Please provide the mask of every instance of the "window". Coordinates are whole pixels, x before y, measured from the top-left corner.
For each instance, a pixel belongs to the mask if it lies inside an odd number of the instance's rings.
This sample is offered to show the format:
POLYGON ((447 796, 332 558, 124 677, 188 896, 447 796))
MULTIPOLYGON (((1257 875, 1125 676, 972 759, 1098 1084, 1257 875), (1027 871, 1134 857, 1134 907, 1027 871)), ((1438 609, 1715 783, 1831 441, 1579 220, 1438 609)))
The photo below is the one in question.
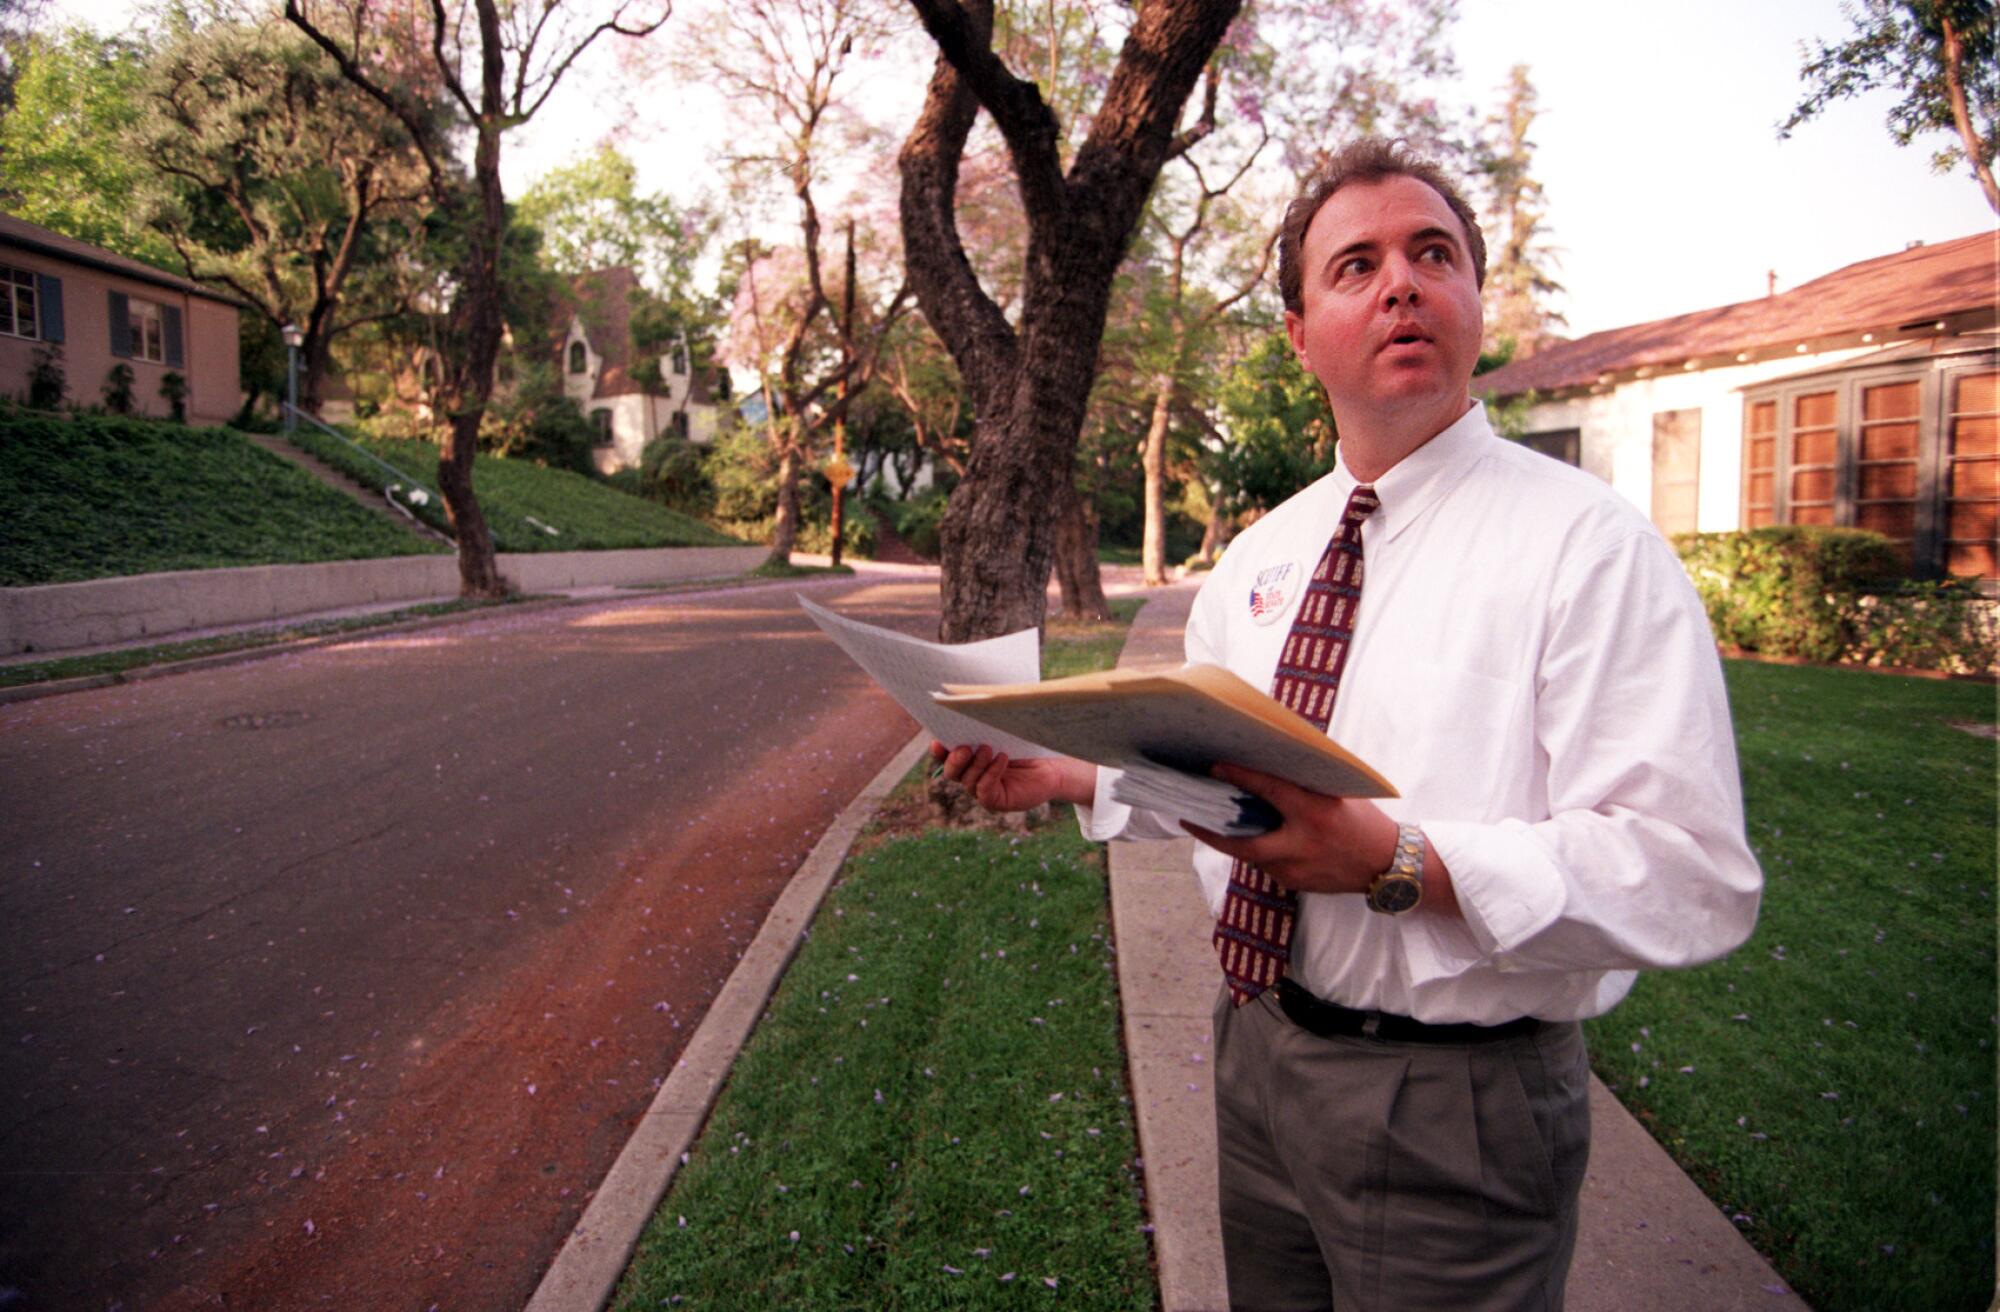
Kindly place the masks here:
POLYGON ((1527 434, 1520 439, 1522 444, 1540 453, 1573 466, 1580 465, 1580 429, 1551 430, 1527 434))
POLYGON ((612 414, 609 408, 599 407, 591 411, 589 418, 595 433, 595 443, 599 446, 612 445, 613 437, 611 428, 612 414))
POLYGON ((569 347, 568 360, 568 371, 572 374, 583 374, 587 372, 587 357, 585 345, 580 341, 573 341, 569 347))
POLYGON ((1747 527, 1777 524, 1848 526, 1874 530, 1889 538, 1913 576, 1996 577, 1995 522, 2000 514, 2000 377, 1988 354, 1866 369, 1771 384, 1745 396, 1742 522, 1747 527))
POLYGON ((684 376, 688 373, 686 349, 682 346, 676 345, 672 351, 671 362, 671 372, 677 376, 684 376))
POLYGON ((38 279, 33 273, 0 264, 0 333, 27 338, 42 337, 38 279))
POLYGON ((165 339, 161 307, 150 302, 131 300, 128 304, 128 332, 132 358, 159 363, 166 362, 165 339))

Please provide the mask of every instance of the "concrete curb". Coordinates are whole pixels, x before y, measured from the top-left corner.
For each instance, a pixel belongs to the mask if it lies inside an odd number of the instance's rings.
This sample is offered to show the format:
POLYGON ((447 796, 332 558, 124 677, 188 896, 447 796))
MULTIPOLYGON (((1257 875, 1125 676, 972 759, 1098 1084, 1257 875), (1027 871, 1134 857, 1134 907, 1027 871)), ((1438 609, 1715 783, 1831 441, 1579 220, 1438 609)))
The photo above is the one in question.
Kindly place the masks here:
POLYGON ((922 732, 908 742, 838 816, 801 865, 744 954, 527 1305, 527 1312, 594 1312, 608 1301, 640 1238, 707 1117, 737 1055, 755 1027, 859 831, 928 746, 929 735, 922 732))
MULTIPOLYGON (((1189 867, 1193 840, 1109 844, 1113 922, 1128 1060, 1157 1259, 1163 1312, 1223 1312, 1228 1306, 1217 1203, 1210 1019, 1219 984, 1209 940, 1214 926, 1189 867)), ((1680 1312, 1691 1307, 1720 1312, 1801 1312, 1807 1306, 1595 1075, 1591 1080, 1592 1150, 1582 1196, 1579 1237, 1566 1293, 1569 1312, 1680 1312)), ((1177 662, 1190 588, 1154 591, 1133 625, 1119 666, 1177 662)))

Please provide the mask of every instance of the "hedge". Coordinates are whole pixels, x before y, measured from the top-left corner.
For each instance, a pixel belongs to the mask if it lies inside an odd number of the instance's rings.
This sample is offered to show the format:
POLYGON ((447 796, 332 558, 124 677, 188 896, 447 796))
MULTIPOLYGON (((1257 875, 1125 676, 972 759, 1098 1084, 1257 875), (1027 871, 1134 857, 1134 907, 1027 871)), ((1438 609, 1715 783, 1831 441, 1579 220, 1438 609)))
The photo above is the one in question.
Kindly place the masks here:
POLYGON ((1750 652, 1819 662, 1908 667, 1956 673, 1991 672, 1996 656, 1992 608, 1967 581, 1910 581, 1902 577, 1903 563, 1890 539, 1870 530, 1805 526, 1777 526, 1739 531, 1676 535, 1673 542, 1705 606, 1718 641, 1750 652))

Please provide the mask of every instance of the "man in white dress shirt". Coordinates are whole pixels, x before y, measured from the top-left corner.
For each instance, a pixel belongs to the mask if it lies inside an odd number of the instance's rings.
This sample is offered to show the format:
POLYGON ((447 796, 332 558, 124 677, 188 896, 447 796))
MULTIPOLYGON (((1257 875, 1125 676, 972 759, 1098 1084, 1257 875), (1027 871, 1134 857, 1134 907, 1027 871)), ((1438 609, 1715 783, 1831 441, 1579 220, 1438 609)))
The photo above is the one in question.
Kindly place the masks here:
MULTIPOLYGON (((1223 664, 1257 687, 1270 687, 1301 599, 1344 511, 1359 502, 1359 599, 1331 672, 1331 736, 1394 782, 1401 796, 1382 802, 1313 795, 1278 779, 1224 766, 1217 774, 1274 804, 1283 823, 1255 839, 1200 833, 1195 865, 1212 913, 1232 920, 1232 871, 1254 866, 1297 906, 1267 986, 1225 987, 1214 1017, 1225 1258, 1233 1307, 1255 1309, 1560 1308, 1588 1148, 1587 1067, 1578 1022, 1615 1006, 1641 969, 1696 965, 1734 949, 1753 929, 1762 877, 1745 841, 1735 750, 1720 669, 1704 613, 1673 552, 1641 514, 1594 477, 1495 436, 1467 389, 1480 345, 1484 249, 1474 214, 1436 167, 1374 139, 1335 155, 1294 201, 1280 237, 1280 282, 1292 346, 1325 388, 1339 429, 1338 467, 1239 535, 1198 595, 1185 634, 1188 661, 1223 664)), ((992 810, 1070 800, 1092 839, 1177 837, 1178 827, 1110 799, 1111 773, 1074 760, 1011 762, 982 747, 935 748, 946 769, 992 810)))

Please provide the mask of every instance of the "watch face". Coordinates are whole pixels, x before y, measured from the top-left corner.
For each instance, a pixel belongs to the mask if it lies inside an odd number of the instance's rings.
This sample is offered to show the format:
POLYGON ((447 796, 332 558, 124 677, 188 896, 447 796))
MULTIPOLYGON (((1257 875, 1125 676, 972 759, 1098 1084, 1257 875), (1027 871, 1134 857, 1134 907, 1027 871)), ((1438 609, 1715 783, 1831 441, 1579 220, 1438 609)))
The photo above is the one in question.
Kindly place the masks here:
POLYGON ((1379 880, 1369 892, 1369 902, 1376 910, 1389 914, 1399 914, 1414 908, 1419 902, 1422 892, 1421 881, 1408 875, 1388 875, 1379 880))

